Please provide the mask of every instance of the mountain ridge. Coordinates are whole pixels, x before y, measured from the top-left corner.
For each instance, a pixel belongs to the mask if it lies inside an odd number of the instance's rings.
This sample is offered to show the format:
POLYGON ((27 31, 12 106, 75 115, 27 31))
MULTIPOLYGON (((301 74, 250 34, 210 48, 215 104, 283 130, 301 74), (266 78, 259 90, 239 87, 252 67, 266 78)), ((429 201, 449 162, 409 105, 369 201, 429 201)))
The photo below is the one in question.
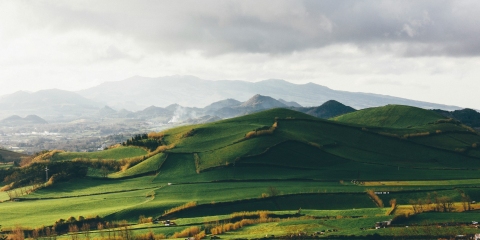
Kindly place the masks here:
POLYGON ((214 102, 234 97, 240 101, 245 101, 255 94, 265 95, 277 99, 281 98, 285 101, 294 101, 303 106, 317 106, 329 100, 335 100, 357 109, 394 104, 408 105, 431 109, 456 110, 460 107, 413 100, 385 95, 368 93, 351 92, 334 90, 314 83, 296 84, 283 80, 271 79, 255 82, 249 82, 237 80, 205 80, 192 76, 181 76, 177 75, 154 78, 150 78, 137 76, 115 82, 103 83, 95 87, 77 91, 81 96, 100 102, 106 102, 109 106, 123 108, 126 102, 137 100, 137 105, 145 107, 151 105, 165 106, 175 103, 185 106, 196 107, 204 107, 214 102))

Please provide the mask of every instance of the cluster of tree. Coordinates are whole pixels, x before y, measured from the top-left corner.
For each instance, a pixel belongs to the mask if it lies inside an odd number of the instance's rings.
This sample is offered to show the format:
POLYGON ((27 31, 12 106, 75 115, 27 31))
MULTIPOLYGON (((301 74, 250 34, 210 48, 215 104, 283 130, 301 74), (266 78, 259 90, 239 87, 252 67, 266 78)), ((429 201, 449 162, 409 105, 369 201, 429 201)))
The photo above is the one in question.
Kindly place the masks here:
POLYGON ((252 137, 264 135, 268 135, 273 134, 273 133, 276 129, 278 125, 277 121, 275 121, 273 125, 271 127, 267 126, 262 126, 264 127, 257 128, 245 134, 245 139, 251 138, 252 137))
POLYGON ((183 230, 180 232, 175 232, 172 236, 172 238, 188 238, 193 237, 195 240, 204 238, 206 236, 205 231, 201 231, 201 229, 197 226, 193 226, 183 230))
MULTIPOLYGON (((51 161, 32 161, 24 162, 25 166, 18 168, 0 168, 0 183, 5 186, 0 190, 6 191, 25 186, 36 186, 46 182, 49 184, 60 181, 67 181, 76 178, 82 178, 86 176, 89 168, 99 169, 100 177, 107 177, 108 173, 119 171, 125 168, 134 166, 144 160, 146 156, 142 156, 140 157, 127 159, 123 159, 119 161, 115 160, 107 160, 97 159, 93 160, 80 158, 72 161, 53 162, 51 161), (46 179, 46 168, 49 168, 48 173, 49 179, 46 179)), ((17 196, 26 195, 21 191, 30 192, 29 190, 16 189, 11 191, 13 198, 17 196)), ((38 188, 36 187, 31 192, 38 188)))
MULTIPOLYGON (((434 193, 432 198, 429 194, 425 199, 419 198, 421 199, 411 200, 409 202, 412 206, 414 213, 419 213, 428 211, 445 212, 451 212, 455 210, 454 201, 451 197, 445 196, 438 196, 438 194, 434 193)), ((461 203, 464 211, 468 211, 472 209, 471 206, 471 200, 469 196, 464 193, 461 193, 462 199, 461 203)))
POLYGON ((138 134, 129 139, 125 142, 122 143, 123 146, 134 146, 143 147, 149 150, 149 151, 153 151, 158 148, 158 147, 163 145, 162 138, 149 138, 149 134, 138 134))
POLYGON ((270 218, 269 219, 268 214, 260 214, 258 219, 244 219, 234 222, 220 224, 218 223, 213 225, 207 226, 206 225, 205 232, 208 234, 216 235, 231 231, 233 231, 241 228, 245 226, 256 224, 274 222, 278 222, 281 220, 278 218, 270 218))
POLYGON ((52 181, 58 181, 69 180, 73 178, 78 178, 85 177, 87 173, 88 166, 82 162, 76 161, 67 161, 63 162, 36 162, 29 165, 25 167, 4 170, 0 170, 0 177, 5 185, 10 184, 12 188, 24 186, 46 181, 46 173, 45 169, 48 168, 48 172, 52 181))
POLYGON ((90 239, 90 232, 93 230, 99 230, 100 238, 94 238, 97 239, 123 239, 130 240, 137 239, 141 240, 165 238, 165 235, 159 236, 153 234, 154 238, 147 238, 143 235, 135 236, 127 221, 124 220, 119 222, 108 222, 98 216, 94 217, 86 217, 80 216, 76 218, 72 216, 67 219, 58 219, 53 226, 44 226, 33 229, 25 229, 20 226, 17 226, 10 230, 5 230, 7 239, 22 240, 26 238, 39 239, 56 239, 57 236, 64 234, 69 233, 72 240, 77 240, 81 238, 90 239))

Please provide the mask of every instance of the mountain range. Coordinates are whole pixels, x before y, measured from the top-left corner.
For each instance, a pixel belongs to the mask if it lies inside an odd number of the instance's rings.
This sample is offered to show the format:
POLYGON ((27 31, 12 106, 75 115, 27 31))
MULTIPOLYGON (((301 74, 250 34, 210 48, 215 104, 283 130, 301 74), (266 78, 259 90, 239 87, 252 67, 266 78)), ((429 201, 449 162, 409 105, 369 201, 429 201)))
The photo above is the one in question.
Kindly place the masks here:
POLYGON ((312 83, 302 84, 294 84, 283 80, 273 79, 256 82, 250 82, 234 80, 223 80, 215 81, 205 80, 192 76, 172 76, 153 78, 137 76, 120 81, 103 83, 95 87, 76 92, 86 98, 119 109, 139 110, 151 105, 164 107, 176 103, 183 106, 198 107, 204 107, 214 102, 233 98, 239 101, 246 101, 253 95, 258 94, 272 97, 285 102, 294 101, 303 106, 318 106, 329 100, 334 100, 357 109, 394 104, 409 105, 429 109, 458 110, 460 107, 418 101, 383 95, 367 93, 361 93, 333 90, 327 87, 312 83))
POLYGON ((180 122, 187 123, 201 123, 219 120, 219 119, 228 118, 245 115, 252 113, 274 108, 289 108, 296 111, 303 112, 316 117, 327 118, 350 112, 356 111, 355 109, 344 105, 334 100, 330 100, 318 107, 301 107, 301 105, 293 101, 289 102, 278 100, 268 96, 257 94, 244 102, 242 102, 232 99, 227 99, 215 102, 203 108, 189 107, 185 107, 178 104, 173 104, 164 108, 155 106, 151 106, 139 111, 134 112, 123 109, 118 111, 106 106, 98 111, 98 116, 102 118, 130 118, 148 120, 153 120, 164 123, 176 123, 180 122))
POLYGON ((11 116, 6 118, 0 121, 1 126, 10 126, 29 125, 44 124, 48 124, 48 122, 36 115, 29 115, 24 118, 21 117, 17 115, 13 115, 11 116))
POLYGON ((148 119, 155 118, 161 122, 177 122, 189 119, 193 121, 201 117, 205 119, 228 118, 277 107, 287 107, 319 117, 328 118, 357 109, 395 104, 414 106, 426 109, 440 109, 444 111, 461 110, 459 107, 418 101, 376 94, 350 92, 333 90, 323 86, 312 83, 302 84, 295 84, 282 80, 271 79, 258 82, 251 82, 230 80, 210 81, 191 76, 174 76, 155 78, 149 78, 136 76, 120 81, 103 83, 95 87, 75 92, 53 89, 46 90, 30 93, 22 91, 0 97, 0 119, 15 115, 37 115, 50 122, 66 122, 82 118, 129 118, 148 119), (336 104, 340 103, 350 107, 336 112, 324 112, 316 107, 325 104, 336 104))

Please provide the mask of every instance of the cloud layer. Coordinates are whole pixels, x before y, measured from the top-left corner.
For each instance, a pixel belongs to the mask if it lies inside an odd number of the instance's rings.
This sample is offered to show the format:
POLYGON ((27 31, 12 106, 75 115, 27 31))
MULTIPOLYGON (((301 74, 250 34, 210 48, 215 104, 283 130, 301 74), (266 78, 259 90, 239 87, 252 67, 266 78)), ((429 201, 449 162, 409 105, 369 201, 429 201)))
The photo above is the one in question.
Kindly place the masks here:
MULTIPOLYGON (((120 80, 133 75, 156 76, 175 74, 188 74, 210 79, 234 79, 257 80, 268 78, 283 78, 290 81, 303 82, 311 81, 339 89, 354 91, 369 91, 444 103, 445 87, 439 83, 455 81, 465 86, 475 87, 479 72, 474 66, 479 63, 480 47, 480 29, 477 25, 480 20, 480 1, 445 1, 441 0, 421 1, 284 1, 280 0, 264 1, 83 1, 0 1, 0 81, 6 85, 2 94, 23 88, 34 90, 53 86, 65 89, 80 89, 106 81, 120 80)), ((473 101, 466 99, 451 103, 466 106, 474 106, 466 103, 473 101)))

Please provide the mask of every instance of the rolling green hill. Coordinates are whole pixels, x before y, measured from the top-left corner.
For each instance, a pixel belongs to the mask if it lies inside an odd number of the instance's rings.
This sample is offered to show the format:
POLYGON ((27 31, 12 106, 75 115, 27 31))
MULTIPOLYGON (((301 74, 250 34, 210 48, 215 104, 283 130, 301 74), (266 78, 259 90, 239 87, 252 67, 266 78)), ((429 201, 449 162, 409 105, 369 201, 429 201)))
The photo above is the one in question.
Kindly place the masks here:
POLYGON ((386 105, 388 106, 369 108, 346 114, 333 118, 332 120, 340 122, 360 125, 365 126, 385 127, 398 128, 405 128, 415 126, 419 126, 434 122, 440 119, 445 119, 445 117, 437 113, 423 109, 415 107, 400 105, 386 105))
MULTIPOLYGON (((136 235, 151 231, 164 237, 184 236, 174 234, 195 226, 210 236, 216 227, 249 219, 250 225, 217 235, 223 238, 263 238, 267 232, 282 236, 304 231, 310 234, 328 229, 336 229, 324 236, 366 236, 376 233, 385 236, 421 235, 421 232, 405 233, 399 230, 402 225, 386 230, 369 230, 376 222, 388 220, 405 213, 412 214, 423 220, 445 219, 432 210, 438 199, 451 201, 453 208, 446 214, 451 217, 454 210, 460 214, 465 199, 476 200, 480 195, 479 175, 480 165, 480 134, 456 121, 445 119, 433 112, 404 106, 387 106, 382 108, 358 111, 332 120, 319 119, 303 113, 285 109, 275 109, 211 123, 177 127, 154 135, 162 145, 157 152, 151 152, 139 147, 121 147, 93 153, 56 153, 50 161, 41 161, 19 169, 0 170, 3 185, 14 186, 10 180, 27 182, 22 174, 36 176, 43 181, 45 166, 49 166, 49 174, 63 177, 44 186, 37 181, 24 189, 42 186, 29 195, 20 187, 0 192, 0 214, 4 228, 12 228, 20 222, 26 227, 52 226, 60 234, 67 234, 54 222, 71 217, 93 219, 98 213, 100 221, 117 222, 125 220, 136 235), (107 163, 125 164, 120 171, 97 176, 87 174, 107 163), (177 225, 168 227, 159 223, 141 223, 142 216, 163 220, 172 219, 177 225), (427 214, 412 211, 412 202, 430 201, 427 214), (128 161, 117 160, 140 156, 138 163, 130 166, 128 161), (69 175, 68 169, 80 169, 84 172, 69 175), (391 208, 389 203, 393 198, 401 206, 391 208), (377 199, 365 192, 380 192, 377 199), (260 210, 269 211, 260 218, 260 210), (84 161, 70 161, 81 157, 84 161)), ((96 231, 97 224, 92 224, 93 237, 111 233, 110 230, 96 231)), ((460 223, 469 217, 462 215, 451 221, 460 223)), ((416 218, 409 218, 405 222, 417 223, 416 218)), ((472 204, 473 209, 480 209, 480 205, 472 204)), ((67 224, 85 225, 71 221, 67 224)), ((71 238, 71 234, 59 237, 71 238)))

